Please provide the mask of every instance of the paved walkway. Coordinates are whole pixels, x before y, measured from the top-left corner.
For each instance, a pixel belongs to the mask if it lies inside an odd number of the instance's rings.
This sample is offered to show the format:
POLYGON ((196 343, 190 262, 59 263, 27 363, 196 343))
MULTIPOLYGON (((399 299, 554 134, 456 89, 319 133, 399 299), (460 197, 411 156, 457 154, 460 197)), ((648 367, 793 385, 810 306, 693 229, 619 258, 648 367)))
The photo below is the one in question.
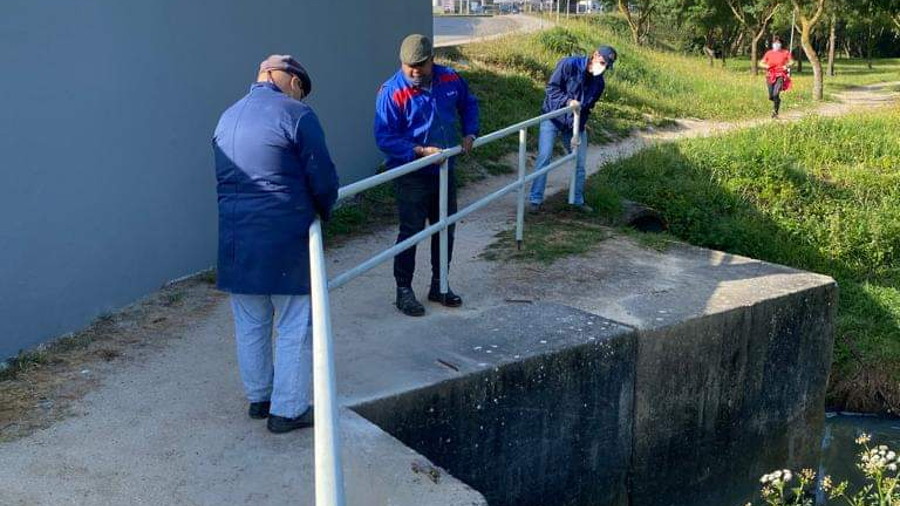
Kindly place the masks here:
POLYGON ((550 26, 550 22, 529 16, 519 14, 489 17, 448 17, 436 16, 433 23, 434 31, 435 47, 442 47, 451 46, 494 39, 513 33, 522 33, 540 30, 550 26))

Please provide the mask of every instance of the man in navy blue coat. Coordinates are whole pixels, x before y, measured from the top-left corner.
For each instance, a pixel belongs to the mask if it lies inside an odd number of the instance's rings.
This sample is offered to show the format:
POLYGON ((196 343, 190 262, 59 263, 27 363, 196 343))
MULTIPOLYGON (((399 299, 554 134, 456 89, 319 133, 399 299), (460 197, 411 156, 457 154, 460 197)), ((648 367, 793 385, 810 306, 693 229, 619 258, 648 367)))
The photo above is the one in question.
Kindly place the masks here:
POLYGON ((290 55, 272 55, 261 63, 257 82, 252 85, 249 93, 224 112, 216 128, 213 140, 217 181, 219 217, 218 288, 230 293, 235 323, 238 363, 252 418, 268 418, 268 430, 278 433, 310 426, 313 420, 310 398, 312 357, 310 333, 310 280, 308 250, 308 230, 316 215, 327 219, 337 196, 338 178, 326 145, 323 130, 313 110, 301 101, 311 92, 311 80, 305 69, 290 55), (273 325, 278 329, 278 337, 273 357, 273 325))
MULTIPOLYGON (((563 58, 558 63, 546 87, 542 113, 548 113, 572 105, 580 105, 580 126, 578 136, 573 135, 574 117, 571 113, 541 122, 539 138, 539 153, 535 163, 535 170, 539 170, 550 162, 556 138, 561 137, 567 152, 577 148, 574 205, 585 211, 592 210, 584 202, 585 167, 587 148, 586 124, 592 110, 605 88, 604 72, 611 69, 617 57, 616 51, 610 46, 601 46, 589 56, 563 58)), ((541 209, 546 183, 546 175, 534 179, 530 194, 530 212, 537 212, 541 209)))
MULTIPOLYGON (((470 152, 479 127, 478 105, 466 82, 451 68, 435 64, 431 40, 422 35, 414 34, 405 38, 400 49, 401 69, 382 85, 377 95, 374 131, 377 145, 386 156, 388 169, 394 168, 461 143, 464 152, 470 152)), ((424 229, 426 221, 433 223, 439 221, 439 165, 433 165, 398 178, 395 184, 400 224, 397 244, 424 229)), ((413 293, 412 284, 415 268, 416 247, 412 246, 394 258, 394 274, 397 287, 396 307, 408 316, 422 316, 426 312, 413 293)), ((440 271, 438 235, 433 235, 431 243, 431 257, 432 279, 427 299, 449 307, 459 307, 463 300, 451 290, 444 294, 440 292, 439 275, 440 271)), ((454 214, 457 208, 455 179, 453 175, 453 160, 451 158, 448 199, 448 215, 454 214)), ((448 259, 452 254, 455 225, 448 227, 448 259)))

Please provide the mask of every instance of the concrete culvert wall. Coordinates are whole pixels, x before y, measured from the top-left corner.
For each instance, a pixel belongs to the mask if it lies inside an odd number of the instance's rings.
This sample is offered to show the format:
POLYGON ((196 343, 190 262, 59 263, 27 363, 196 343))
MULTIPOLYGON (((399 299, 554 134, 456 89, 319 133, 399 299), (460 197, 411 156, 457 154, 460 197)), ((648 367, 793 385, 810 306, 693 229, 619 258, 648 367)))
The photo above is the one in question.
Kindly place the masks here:
POLYGON ((723 299, 723 307, 709 306, 708 314, 663 326, 638 329, 571 308, 546 304, 498 309, 487 327, 477 324, 453 329, 460 342, 551 343, 535 352, 533 347, 492 368, 364 403, 354 410, 481 493, 492 506, 554 506, 687 505, 708 506, 743 503, 755 491, 758 476, 775 468, 814 467, 823 428, 825 387, 830 366, 836 286, 825 282, 815 287, 792 287, 779 293, 770 286, 758 287, 773 296, 745 304, 723 299))
POLYGON ((483 494, 491 506, 626 505, 626 477, 630 462, 635 333, 630 329, 589 314, 567 308, 542 306, 542 322, 531 328, 503 328, 504 332, 534 336, 541 332, 557 334, 556 323, 564 316, 568 325, 580 329, 583 343, 552 353, 539 355, 491 370, 358 406, 355 410, 483 494))

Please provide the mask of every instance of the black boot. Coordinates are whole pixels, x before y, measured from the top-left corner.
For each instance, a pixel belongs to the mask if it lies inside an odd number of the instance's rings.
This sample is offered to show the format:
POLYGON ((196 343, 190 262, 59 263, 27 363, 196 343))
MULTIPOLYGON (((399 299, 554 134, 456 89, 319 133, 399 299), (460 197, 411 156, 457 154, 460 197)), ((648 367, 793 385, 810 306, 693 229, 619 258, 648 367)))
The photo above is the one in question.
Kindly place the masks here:
POLYGON ((397 287, 396 306, 400 311, 409 316, 423 316, 425 313, 425 308, 416 298, 413 290, 409 287, 397 287))
POLYGON ((440 280, 432 279, 431 286, 428 295, 428 300, 434 302, 438 302, 447 307, 458 307, 462 305, 462 301, 461 297, 454 293, 448 286, 448 290, 446 294, 440 294, 440 280))

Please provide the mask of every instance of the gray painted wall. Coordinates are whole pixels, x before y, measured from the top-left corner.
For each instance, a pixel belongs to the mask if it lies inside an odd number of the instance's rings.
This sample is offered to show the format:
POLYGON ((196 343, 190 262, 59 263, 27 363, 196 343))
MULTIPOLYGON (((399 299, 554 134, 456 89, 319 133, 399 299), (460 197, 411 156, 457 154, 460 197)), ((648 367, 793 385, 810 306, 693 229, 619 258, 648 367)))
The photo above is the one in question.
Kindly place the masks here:
POLYGON ((372 173, 380 158, 372 138, 371 128, 376 88, 397 68, 397 49, 404 35, 414 32, 431 34, 431 7, 425 1, 241 0, 85 0, 74 2, 51 0, 3 0, 0 6, 0 112, 0 360, 43 341, 82 327, 100 314, 126 305, 167 281, 209 267, 215 263, 216 219, 215 194, 210 138, 219 114, 247 91, 259 61, 272 52, 292 53, 308 68, 314 81, 310 102, 320 116, 344 184, 372 173))

